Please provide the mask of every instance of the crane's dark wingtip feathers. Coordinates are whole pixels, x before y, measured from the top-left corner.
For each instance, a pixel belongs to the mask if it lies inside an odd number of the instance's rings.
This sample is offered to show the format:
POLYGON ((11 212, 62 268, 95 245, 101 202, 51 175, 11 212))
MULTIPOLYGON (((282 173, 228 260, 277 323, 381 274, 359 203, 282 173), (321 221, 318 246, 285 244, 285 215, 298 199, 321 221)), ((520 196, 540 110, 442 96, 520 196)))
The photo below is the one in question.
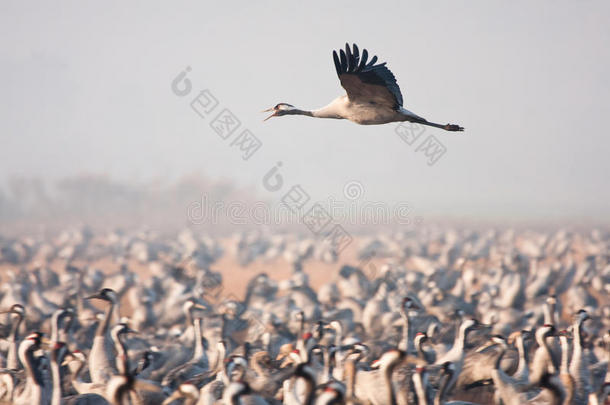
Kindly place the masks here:
POLYGON ((333 51, 333 59, 335 66, 337 74, 338 75, 342 74, 341 73, 341 66, 339 58, 336 51, 333 51))
POLYGON ((347 71, 348 67, 347 58, 345 52, 342 50, 339 51, 340 59, 340 67, 342 72, 343 72, 347 71))
POLYGON ((378 60, 377 56, 373 56, 367 64, 368 52, 366 49, 362 49, 362 56, 356 43, 351 48, 347 42, 344 50, 340 48, 338 57, 335 50, 333 53, 333 58, 338 76, 349 74, 357 75, 364 83, 383 86, 387 88, 394 98, 397 106, 402 106, 403 102, 402 94, 394 76, 390 70, 386 67, 386 63, 375 64, 378 60))
POLYGON ((362 71, 362 70, 366 65, 366 64, 368 57, 368 51, 365 49, 363 49, 362 53, 362 57, 360 63, 358 67, 358 71, 362 71))

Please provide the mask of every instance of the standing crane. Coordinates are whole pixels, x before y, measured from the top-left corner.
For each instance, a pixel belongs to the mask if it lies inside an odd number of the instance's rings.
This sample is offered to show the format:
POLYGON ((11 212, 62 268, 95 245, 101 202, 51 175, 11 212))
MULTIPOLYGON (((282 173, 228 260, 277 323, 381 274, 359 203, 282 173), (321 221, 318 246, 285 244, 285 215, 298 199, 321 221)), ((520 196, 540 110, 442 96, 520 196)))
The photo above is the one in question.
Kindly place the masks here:
POLYGON ((361 125, 374 125, 407 121, 443 129, 449 131, 464 131, 463 127, 453 124, 439 124, 431 122, 403 108, 403 99, 400 89, 392 72, 386 67, 386 63, 376 63, 378 59, 375 55, 368 61, 368 51, 364 48, 361 55, 356 43, 351 49, 348 43, 344 50, 333 51, 333 58, 337 74, 346 94, 337 98, 326 106, 315 110, 302 110, 286 103, 280 103, 262 112, 273 112, 265 121, 272 117, 288 115, 302 115, 319 118, 347 119, 361 125))

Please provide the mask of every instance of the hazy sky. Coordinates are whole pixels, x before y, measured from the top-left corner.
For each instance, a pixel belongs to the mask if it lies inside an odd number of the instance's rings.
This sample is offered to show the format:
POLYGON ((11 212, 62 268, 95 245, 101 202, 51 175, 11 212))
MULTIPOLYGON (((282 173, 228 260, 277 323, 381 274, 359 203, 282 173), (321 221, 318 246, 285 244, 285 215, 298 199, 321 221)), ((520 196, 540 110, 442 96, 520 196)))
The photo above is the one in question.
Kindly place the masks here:
POLYGON ((170 2, 42 2, 2 1, 0 7, 0 174, 2 182, 14 175, 41 176, 51 180, 82 173, 104 173, 121 180, 173 179, 194 171, 257 188, 265 199, 281 197, 262 188, 261 178, 279 160, 286 185, 300 184, 316 199, 342 195, 344 185, 353 179, 364 185, 366 201, 409 201, 419 214, 541 218, 584 217, 606 221, 610 216, 610 79, 610 1, 565 1, 323 2, 170 2), (395 132, 395 125, 361 126, 345 121, 284 117, 263 122, 261 110, 284 101, 306 109, 322 106, 343 93, 333 67, 331 51, 352 41, 387 62, 401 86, 406 108, 435 122, 461 124, 467 129, 461 135, 429 128, 419 140, 433 134, 446 148, 445 154, 431 167, 423 153, 403 142, 395 132), (201 119, 188 104, 202 89, 209 89, 223 107, 231 110, 247 128, 264 143, 248 162, 209 127, 212 117, 201 119), (189 65, 193 92, 182 99, 171 92, 171 81, 189 65))

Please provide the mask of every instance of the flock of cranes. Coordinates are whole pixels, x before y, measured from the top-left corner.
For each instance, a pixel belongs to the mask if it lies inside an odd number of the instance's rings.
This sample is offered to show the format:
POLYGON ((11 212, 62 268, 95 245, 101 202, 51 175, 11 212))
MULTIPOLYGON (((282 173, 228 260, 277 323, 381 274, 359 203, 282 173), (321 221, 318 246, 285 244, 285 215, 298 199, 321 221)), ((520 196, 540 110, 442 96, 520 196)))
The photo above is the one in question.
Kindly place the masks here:
POLYGON ((52 237, 0 238, 0 264, 7 268, 0 277, 0 335, 0 404, 222 404, 226 405, 275 404, 299 405, 362 404, 382 405, 431 404, 608 404, 610 391, 610 234, 597 230, 578 232, 542 232, 506 230, 484 231, 424 228, 415 232, 359 237, 360 264, 337 266, 337 272, 315 289, 308 280, 317 260, 337 260, 319 242, 291 235, 237 235, 227 246, 216 239, 186 231, 172 237, 149 232, 98 234, 81 229, 52 237), (250 274, 245 296, 240 299, 225 292, 223 285, 250 274), (214 261, 226 254, 235 255, 244 266, 216 272, 214 261), (286 280, 273 280, 273 264, 288 259, 295 269, 286 280), (267 263, 269 275, 248 273, 252 261, 267 263), (113 260, 116 271, 108 273, 95 269, 100 259, 113 260), (147 268, 145 277, 131 269, 135 262, 147 268))

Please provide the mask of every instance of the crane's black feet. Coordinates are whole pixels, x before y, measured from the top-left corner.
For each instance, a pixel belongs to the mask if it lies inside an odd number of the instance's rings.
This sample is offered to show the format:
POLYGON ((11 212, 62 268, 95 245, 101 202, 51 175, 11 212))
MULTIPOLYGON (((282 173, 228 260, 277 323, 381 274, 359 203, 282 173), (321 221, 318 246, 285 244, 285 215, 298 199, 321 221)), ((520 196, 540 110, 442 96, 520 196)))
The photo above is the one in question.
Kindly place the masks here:
POLYGON ((455 132, 460 131, 464 131, 464 128, 454 124, 446 124, 444 128, 445 130, 449 131, 453 131, 455 132))

